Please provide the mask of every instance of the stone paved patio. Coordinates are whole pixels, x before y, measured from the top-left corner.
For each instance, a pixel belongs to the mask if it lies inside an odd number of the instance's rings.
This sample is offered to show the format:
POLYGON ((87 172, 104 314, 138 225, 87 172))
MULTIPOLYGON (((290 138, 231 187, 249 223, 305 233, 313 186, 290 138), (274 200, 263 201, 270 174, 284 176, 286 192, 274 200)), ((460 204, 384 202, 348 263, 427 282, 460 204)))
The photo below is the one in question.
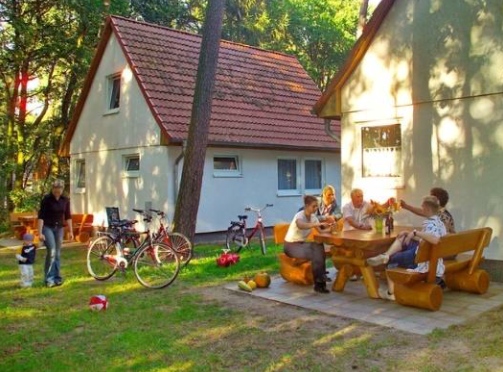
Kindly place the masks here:
MULTIPOLYGON (((334 315, 358 320, 413 333, 425 335, 431 333, 435 328, 444 329, 456 324, 460 324, 487 311, 503 304, 503 284, 492 282, 487 293, 483 295, 479 295, 445 290, 442 308, 436 312, 403 306, 390 301, 368 298, 364 285, 361 280, 357 282, 348 282, 343 293, 332 292, 326 295, 315 293, 310 286, 300 286, 285 282, 280 276, 273 278, 271 285, 268 289, 257 289, 250 293, 244 292, 238 289, 235 283, 226 285, 225 288, 246 295, 255 296, 291 305, 322 312, 329 315, 334 315)), ((329 275, 333 278, 335 273, 333 267, 329 275)))

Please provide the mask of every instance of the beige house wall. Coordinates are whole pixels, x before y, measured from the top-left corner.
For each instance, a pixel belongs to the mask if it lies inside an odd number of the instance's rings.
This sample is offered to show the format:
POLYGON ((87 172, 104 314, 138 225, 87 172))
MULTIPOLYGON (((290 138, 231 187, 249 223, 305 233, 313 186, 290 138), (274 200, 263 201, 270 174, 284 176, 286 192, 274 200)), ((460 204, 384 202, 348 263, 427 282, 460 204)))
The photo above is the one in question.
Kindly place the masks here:
MULTIPOLYGON (((397 0, 363 59, 342 89, 342 186, 343 200, 348 201, 350 188, 361 187, 368 198, 383 200, 392 195, 418 206, 433 185, 448 189, 451 197, 448 208, 454 216, 458 230, 482 226, 493 227, 493 239, 485 257, 503 260, 503 244, 501 240, 503 225, 503 173, 500 168, 503 160, 503 32, 501 0, 489 0, 485 2, 458 1, 446 0, 397 0), (361 127, 378 125, 401 124, 402 138, 402 162, 401 177, 387 178, 362 178, 361 127)), ((421 220, 402 210, 396 217, 400 223, 418 224, 421 220)))

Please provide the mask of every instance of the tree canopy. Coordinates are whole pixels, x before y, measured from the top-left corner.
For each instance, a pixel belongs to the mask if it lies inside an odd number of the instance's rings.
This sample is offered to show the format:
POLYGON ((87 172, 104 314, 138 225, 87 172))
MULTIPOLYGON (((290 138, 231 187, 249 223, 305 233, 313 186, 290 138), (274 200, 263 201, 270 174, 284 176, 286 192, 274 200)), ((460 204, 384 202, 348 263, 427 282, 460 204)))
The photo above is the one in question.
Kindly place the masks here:
MULTIPOLYGON (((110 13, 191 32, 202 33, 207 4, 207 0, 36 0, 0 0, 0 127, 3 134, 0 138, 0 160, 3 165, 0 172, 0 202, 4 211, 16 208, 33 209, 33 200, 37 200, 46 183, 54 177, 69 178, 67 160, 58 157, 57 152, 70 120, 97 45, 105 18, 110 13)), ((361 0, 226 0, 221 34, 224 39, 272 50, 294 54, 322 90, 342 64, 355 39, 361 0)))

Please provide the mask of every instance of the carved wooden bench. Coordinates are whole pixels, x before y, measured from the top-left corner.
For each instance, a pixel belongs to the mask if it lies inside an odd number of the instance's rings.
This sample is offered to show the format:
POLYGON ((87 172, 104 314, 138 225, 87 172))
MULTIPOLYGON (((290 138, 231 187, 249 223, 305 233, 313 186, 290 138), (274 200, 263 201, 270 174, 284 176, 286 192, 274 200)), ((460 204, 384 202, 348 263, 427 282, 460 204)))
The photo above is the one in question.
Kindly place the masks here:
MULTIPOLYGON (((94 216, 93 214, 72 214, 72 224, 74 236, 75 240, 82 243, 87 243, 89 240, 93 232, 93 228, 94 216)), ((69 229, 65 228, 65 232, 67 233, 69 229)))
POLYGON ((439 258, 458 255, 456 259, 450 260, 444 260, 445 268, 445 283, 449 289, 479 294, 485 293, 488 289, 490 278, 487 272, 479 268, 480 263, 483 258, 483 250, 489 245, 492 234, 492 228, 485 227, 460 232, 442 237, 439 243, 434 245, 422 240, 416 255, 416 262, 429 262, 429 271, 425 273, 419 273, 400 268, 387 269, 386 274, 395 284, 394 292, 397 303, 408 306, 423 308, 435 311, 441 308, 443 297, 443 292, 440 286, 436 284, 436 270, 439 258))

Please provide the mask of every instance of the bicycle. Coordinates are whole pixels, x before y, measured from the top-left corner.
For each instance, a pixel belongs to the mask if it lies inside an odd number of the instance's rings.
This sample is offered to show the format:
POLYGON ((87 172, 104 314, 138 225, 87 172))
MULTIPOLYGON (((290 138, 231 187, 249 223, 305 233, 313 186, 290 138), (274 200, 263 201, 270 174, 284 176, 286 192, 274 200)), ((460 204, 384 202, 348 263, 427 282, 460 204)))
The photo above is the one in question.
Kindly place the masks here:
POLYGON ((249 242, 258 231, 259 235, 259 241, 262 254, 266 254, 265 234, 262 215, 262 211, 269 207, 273 207, 273 204, 267 204, 262 208, 245 207, 245 211, 251 211, 256 213, 257 217, 255 225, 249 235, 246 234, 247 226, 246 222, 248 217, 247 215, 238 215, 239 221, 231 221, 226 234, 226 248, 231 251, 238 252, 244 247, 250 248, 249 242))
POLYGON ((193 256, 193 249, 192 244, 188 238, 184 235, 180 233, 167 230, 164 225, 163 221, 165 221, 165 213, 162 211, 154 209, 150 209, 150 211, 156 213, 157 217, 158 215, 159 226, 158 230, 153 236, 154 241, 163 242, 167 244, 173 248, 179 255, 180 261, 181 259, 182 268, 187 266, 187 265, 193 256))
MULTIPOLYGON (((154 241, 149 228, 143 233, 146 237, 138 247, 128 248, 123 246, 123 242, 126 238, 128 233, 125 228, 130 227, 138 221, 120 221, 115 224, 115 228, 94 240, 89 245, 87 256, 87 268, 90 275, 98 280, 106 280, 110 278, 119 270, 124 271, 132 265, 137 280, 144 286, 148 288, 160 289, 169 286, 176 278, 180 269, 180 261, 178 255, 174 249, 165 243, 154 241)), ((145 222, 150 223, 153 218, 140 210, 132 209, 142 215, 145 222)))

